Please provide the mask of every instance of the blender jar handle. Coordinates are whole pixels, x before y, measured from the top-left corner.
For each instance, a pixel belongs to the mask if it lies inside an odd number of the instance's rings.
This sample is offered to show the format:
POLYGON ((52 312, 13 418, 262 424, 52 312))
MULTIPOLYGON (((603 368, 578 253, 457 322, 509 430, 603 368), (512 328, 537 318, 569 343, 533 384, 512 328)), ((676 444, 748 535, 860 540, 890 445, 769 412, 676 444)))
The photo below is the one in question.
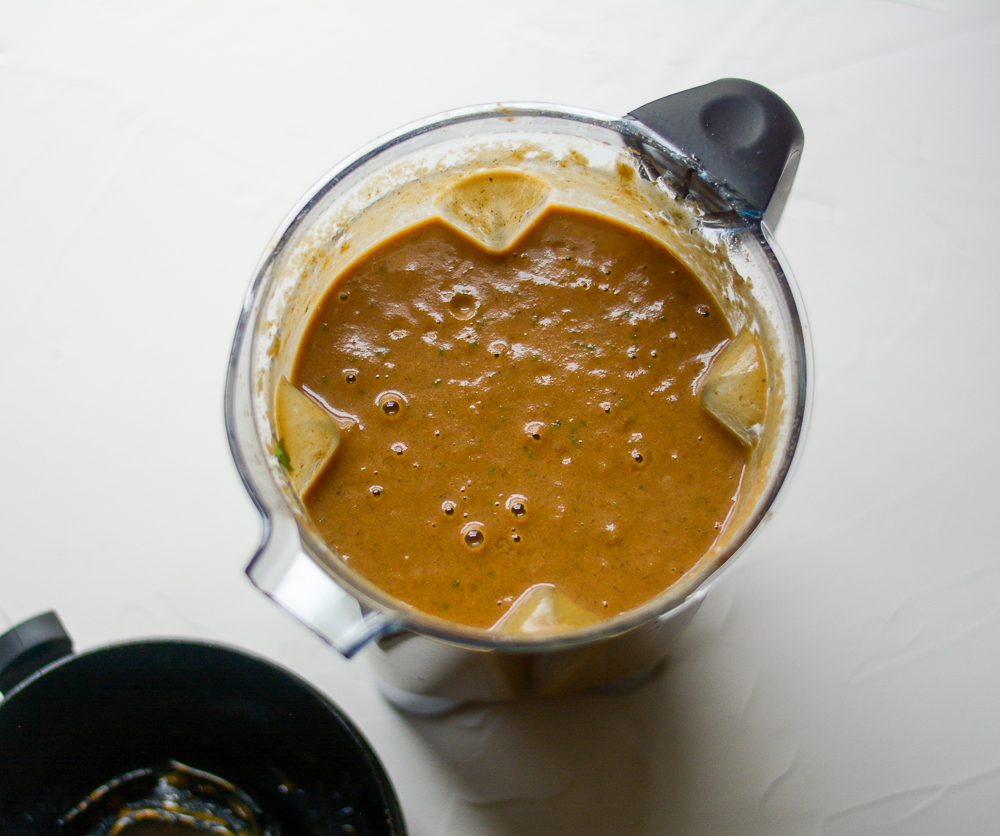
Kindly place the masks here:
POLYGON ((769 228, 774 229, 786 202, 798 165, 804 139, 801 125, 791 108, 771 90, 751 81, 730 78, 719 80, 656 100, 632 111, 627 115, 642 123, 687 155, 696 159, 703 169, 741 195, 758 211, 769 228))
POLYGON ((49 611, 22 622, 0 636, 0 698, 30 676, 52 662, 72 654, 73 650, 72 640, 55 612, 49 611))

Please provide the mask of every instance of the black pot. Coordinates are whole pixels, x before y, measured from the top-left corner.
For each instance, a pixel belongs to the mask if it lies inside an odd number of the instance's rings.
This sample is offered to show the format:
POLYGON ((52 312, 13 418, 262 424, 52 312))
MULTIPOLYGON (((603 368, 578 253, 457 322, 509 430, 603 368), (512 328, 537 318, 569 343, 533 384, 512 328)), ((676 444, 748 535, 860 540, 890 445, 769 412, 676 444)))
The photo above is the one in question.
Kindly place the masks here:
POLYGON ((405 826, 397 799, 384 768, 363 736, 330 700, 284 668, 234 649, 193 641, 144 641, 114 645, 73 656, 71 642, 54 613, 45 613, 0 636, 0 684, 5 698, 0 703, 0 832, 6 836, 29 836, 58 833, 60 819, 95 789, 130 771, 161 767, 173 760, 236 784, 255 801, 265 816, 278 823, 284 836, 405 835, 405 826))

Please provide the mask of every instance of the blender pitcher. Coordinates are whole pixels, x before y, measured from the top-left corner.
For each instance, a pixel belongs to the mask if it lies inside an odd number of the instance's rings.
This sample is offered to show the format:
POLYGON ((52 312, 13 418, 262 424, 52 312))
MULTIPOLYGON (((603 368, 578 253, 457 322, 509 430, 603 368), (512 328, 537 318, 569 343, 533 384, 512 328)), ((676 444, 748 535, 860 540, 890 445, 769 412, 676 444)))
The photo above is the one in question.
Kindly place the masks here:
POLYGON ((380 689, 394 703, 418 713, 443 711, 463 702, 511 699, 526 694, 559 694, 597 687, 626 687, 649 675, 693 615, 709 583, 744 545, 772 508, 792 464, 808 411, 807 328, 794 283, 771 236, 795 177, 803 136, 795 115, 776 94, 750 81, 726 79, 657 100, 619 118, 563 106, 504 104, 455 110, 408 126, 365 147, 333 169, 287 217, 261 259, 239 321, 228 372, 225 407, 228 436, 237 468, 264 521, 262 542, 246 572, 258 588, 348 658, 367 645, 380 689), (768 384, 752 422, 728 408, 723 379, 715 414, 752 447, 742 490, 723 533, 690 571, 643 605, 594 624, 536 633, 467 627, 412 608, 384 592, 352 570, 320 536, 284 467, 276 428, 275 396, 279 381, 289 370, 312 307, 338 273, 376 244, 440 211, 440 195, 464 177, 497 169, 519 172, 539 186, 534 200, 581 209, 630 225, 659 239, 702 280, 734 330, 758 346, 768 384))

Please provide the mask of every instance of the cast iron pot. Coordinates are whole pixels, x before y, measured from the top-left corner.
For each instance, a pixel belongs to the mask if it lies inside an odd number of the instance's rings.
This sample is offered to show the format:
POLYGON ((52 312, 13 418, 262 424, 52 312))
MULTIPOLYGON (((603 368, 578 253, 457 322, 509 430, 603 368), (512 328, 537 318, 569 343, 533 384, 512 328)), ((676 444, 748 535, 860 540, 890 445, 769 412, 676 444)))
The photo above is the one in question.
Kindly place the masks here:
POLYGON ((71 641, 54 613, 44 613, 0 635, 0 832, 5 836, 34 836, 59 833, 59 820, 90 793, 120 775, 177 761, 235 784, 256 802, 263 814, 280 825, 282 836, 406 835, 402 813, 387 774, 366 739, 331 701, 299 678, 272 663, 231 648, 193 641, 144 641, 114 645, 74 655, 71 641))

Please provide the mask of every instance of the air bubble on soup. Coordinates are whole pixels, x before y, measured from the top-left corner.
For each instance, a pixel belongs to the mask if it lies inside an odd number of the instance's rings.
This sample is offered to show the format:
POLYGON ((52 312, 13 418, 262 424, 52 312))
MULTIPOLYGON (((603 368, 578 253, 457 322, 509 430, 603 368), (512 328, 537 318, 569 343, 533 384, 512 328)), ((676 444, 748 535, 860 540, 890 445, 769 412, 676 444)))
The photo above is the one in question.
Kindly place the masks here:
POLYGON ((476 521, 472 521, 464 525, 461 530, 461 535, 465 544, 469 549, 476 550, 482 548, 486 542, 483 523, 476 521))
POLYGON ((493 631, 511 634, 516 633, 529 635, 564 631, 584 627, 602 621, 601 617, 576 603, 552 584, 540 583, 531 587, 522 594, 505 614, 491 627, 493 631))
POLYGON ((511 494, 505 502, 505 507, 514 517, 519 519, 524 517, 527 513, 527 498, 520 494, 511 494))
POLYGON ((746 444, 753 445, 759 438, 763 428, 767 399, 767 376, 762 354, 756 338, 745 328, 730 342, 716 360, 703 381, 700 394, 703 407, 746 444))
POLYGON ((382 415, 388 418, 395 418, 399 416, 404 405, 406 405, 406 397, 400 392, 393 390, 389 390, 379 394, 376 399, 376 403, 381 411, 382 415))
POLYGON ((308 486, 315 476, 336 452, 340 442, 340 429, 329 414, 283 377, 277 387, 275 401, 275 420, 278 437, 276 453, 280 462, 287 472, 295 490, 301 492, 308 486))
POLYGON ((477 313, 479 306, 479 301, 476 295, 474 288, 468 287, 457 287, 448 294, 448 307, 454 317, 459 320, 468 320, 473 318, 477 313))
POLYGON ((437 207, 441 218, 487 248, 498 252, 507 249, 541 212, 548 200, 551 186, 539 177, 518 171, 497 169, 471 175, 456 182, 444 191, 437 201, 437 207))

